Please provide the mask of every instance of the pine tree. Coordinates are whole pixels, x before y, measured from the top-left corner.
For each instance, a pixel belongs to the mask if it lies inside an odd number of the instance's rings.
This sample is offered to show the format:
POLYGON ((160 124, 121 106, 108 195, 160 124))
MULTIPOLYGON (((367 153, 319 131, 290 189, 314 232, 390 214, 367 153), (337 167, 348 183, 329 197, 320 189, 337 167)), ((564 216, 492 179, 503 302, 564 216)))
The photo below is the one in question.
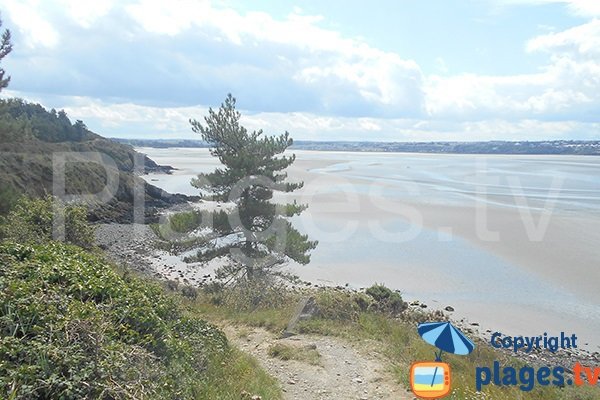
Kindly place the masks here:
MULTIPOLYGON (((12 51, 11 36, 9 29, 5 30, 0 38, 0 61, 7 55, 12 51)), ((5 72, 3 68, 0 68, 0 91, 8 86, 10 80, 10 76, 5 77, 5 72)), ((2 21, 0 18, 0 28, 2 25, 2 21)))
POLYGON ((207 261, 224 255, 230 261, 223 270, 224 274, 238 279, 242 278, 251 279, 273 272, 273 268, 290 260, 306 265, 310 260, 309 251, 315 248, 317 244, 294 228, 288 218, 303 212, 307 206, 295 203, 281 204, 271 202, 274 192, 291 192, 302 187, 304 182, 292 183, 287 181, 287 173, 283 171, 295 161, 295 155, 282 155, 293 142, 288 132, 278 136, 265 136, 262 130, 250 132, 239 123, 241 115, 235 108, 235 99, 230 93, 218 111, 210 109, 204 125, 196 120, 190 120, 194 132, 201 134, 203 140, 209 144, 211 155, 218 158, 223 166, 208 174, 200 174, 191 184, 199 189, 204 197, 234 204, 227 210, 212 213, 212 228, 216 238, 227 238, 224 244, 199 251, 198 260, 207 261))

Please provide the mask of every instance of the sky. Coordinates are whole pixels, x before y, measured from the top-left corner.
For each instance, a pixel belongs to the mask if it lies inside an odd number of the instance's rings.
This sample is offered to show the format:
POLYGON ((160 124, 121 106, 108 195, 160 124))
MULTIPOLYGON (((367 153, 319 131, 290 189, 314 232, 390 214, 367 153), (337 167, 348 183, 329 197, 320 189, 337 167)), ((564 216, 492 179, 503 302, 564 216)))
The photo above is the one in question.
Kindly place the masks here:
POLYGON ((293 2, 286 0, 171 0, 167 1, 145 0, 1 0, 0 5, 3 27, 12 30, 14 49, 1 63, 11 78, 10 87, 2 91, 1 97, 20 97, 52 108, 65 109, 72 120, 82 119, 90 129, 106 137, 200 139, 190 128, 189 118, 202 120, 209 107, 218 108, 228 93, 235 95, 244 126, 271 134, 290 133, 296 140, 434 141, 600 139, 600 0, 338 0, 293 2))

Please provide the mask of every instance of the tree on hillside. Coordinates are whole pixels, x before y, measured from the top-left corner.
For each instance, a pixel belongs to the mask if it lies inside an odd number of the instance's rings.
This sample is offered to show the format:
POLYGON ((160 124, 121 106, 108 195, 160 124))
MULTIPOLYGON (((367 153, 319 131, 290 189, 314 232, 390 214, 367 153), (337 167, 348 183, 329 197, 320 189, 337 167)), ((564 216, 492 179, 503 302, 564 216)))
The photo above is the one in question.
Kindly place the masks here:
POLYGON ((230 93, 218 111, 210 109, 204 125, 197 120, 190 120, 193 131, 202 135, 202 139, 210 145, 210 154, 218 158, 223 166, 210 173, 199 175, 191 184, 199 189, 204 197, 233 204, 227 211, 214 212, 211 216, 212 231, 216 234, 211 247, 199 251, 197 259, 202 262, 223 256, 230 261, 222 270, 225 275, 234 278, 252 280, 273 271, 273 267, 284 264, 287 260, 293 260, 301 264, 307 264, 310 260, 309 251, 316 247, 317 241, 311 241, 294 228, 288 218, 301 213, 307 207, 296 203, 282 204, 271 202, 274 192, 291 192, 302 187, 304 182, 290 183, 284 170, 294 162, 295 155, 286 156, 281 154, 293 143, 287 131, 279 136, 264 136, 262 130, 250 132, 240 124, 240 114, 235 108, 235 100, 230 93))
MULTIPOLYGON (((11 36, 10 32, 7 28, 3 33, 0 39, 0 63, 2 59, 12 51, 11 36)), ((10 80, 10 76, 4 77, 5 73, 4 69, 0 67, 0 91, 8 86, 10 80)), ((2 21, 0 17, 0 29, 2 26, 2 21)))

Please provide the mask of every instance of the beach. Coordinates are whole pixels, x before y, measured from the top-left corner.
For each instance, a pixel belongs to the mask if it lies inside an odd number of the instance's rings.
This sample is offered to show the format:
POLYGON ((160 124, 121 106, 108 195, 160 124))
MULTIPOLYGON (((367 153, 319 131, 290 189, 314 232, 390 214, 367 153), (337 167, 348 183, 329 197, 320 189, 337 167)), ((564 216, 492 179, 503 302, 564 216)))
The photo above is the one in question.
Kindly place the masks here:
MULTIPOLYGON (((576 333, 587 350, 597 351, 600 344, 600 295, 599 291, 600 228, 600 160, 592 157, 562 156, 485 156, 295 151, 298 159, 288 171, 290 179, 305 182, 304 189, 277 197, 278 202, 295 200, 309 205, 308 211, 293 220, 300 230, 320 241, 309 265, 289 264, 286 269, 315 284, 361 288, 377 282, 401 291, 406 299, 424 301, 428 307, 442 309, 449 305, 455 309, 454 318, 476 321, 483 332, 499 330, 510 335, 535 335, 561 332, 576 333)), ((151 174, 144 178, 167 191, 197 194, 188 182, 196 173, 212 171, 219 163, 204 149, 162 149, 140 148, 159 164, 169 164, 179 169, 171 175, 151 174)), ((180 262, 174 257, 162 263, 180 262)))

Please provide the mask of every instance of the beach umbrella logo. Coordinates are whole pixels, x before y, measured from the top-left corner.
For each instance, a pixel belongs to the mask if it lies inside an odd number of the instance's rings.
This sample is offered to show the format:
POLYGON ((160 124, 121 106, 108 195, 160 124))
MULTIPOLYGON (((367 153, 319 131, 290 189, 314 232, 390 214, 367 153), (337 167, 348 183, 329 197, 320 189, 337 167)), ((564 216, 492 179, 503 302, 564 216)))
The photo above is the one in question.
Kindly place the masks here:
POLYGON ((442 352, 445 352, 460 355, 466 355, 472 352, 475 347, 474 343, 469 339, 457 328, 449 322, 431 322, 427 323, 418 324, 418 334, 428 343, 435 346, 440 350, 439 354, 436 353, 436 361, 441 361, 442 352))
POLYGON ((410 373, 410 379, 411 389, 416 396, 425 399, 439 399, 448 395, 451 387, 451 370, 449 364, 442 362, 442 356, 443 352, 461 355, 466 355, 472 352, 475 347, 474 343, 468 338, 457 328, 449 322, 430 322, 417 325, 418 333, 426 342, 438 348, 440 352, 435 351, 435 361, 431 362, 416 362, 411 366, 410 373))

